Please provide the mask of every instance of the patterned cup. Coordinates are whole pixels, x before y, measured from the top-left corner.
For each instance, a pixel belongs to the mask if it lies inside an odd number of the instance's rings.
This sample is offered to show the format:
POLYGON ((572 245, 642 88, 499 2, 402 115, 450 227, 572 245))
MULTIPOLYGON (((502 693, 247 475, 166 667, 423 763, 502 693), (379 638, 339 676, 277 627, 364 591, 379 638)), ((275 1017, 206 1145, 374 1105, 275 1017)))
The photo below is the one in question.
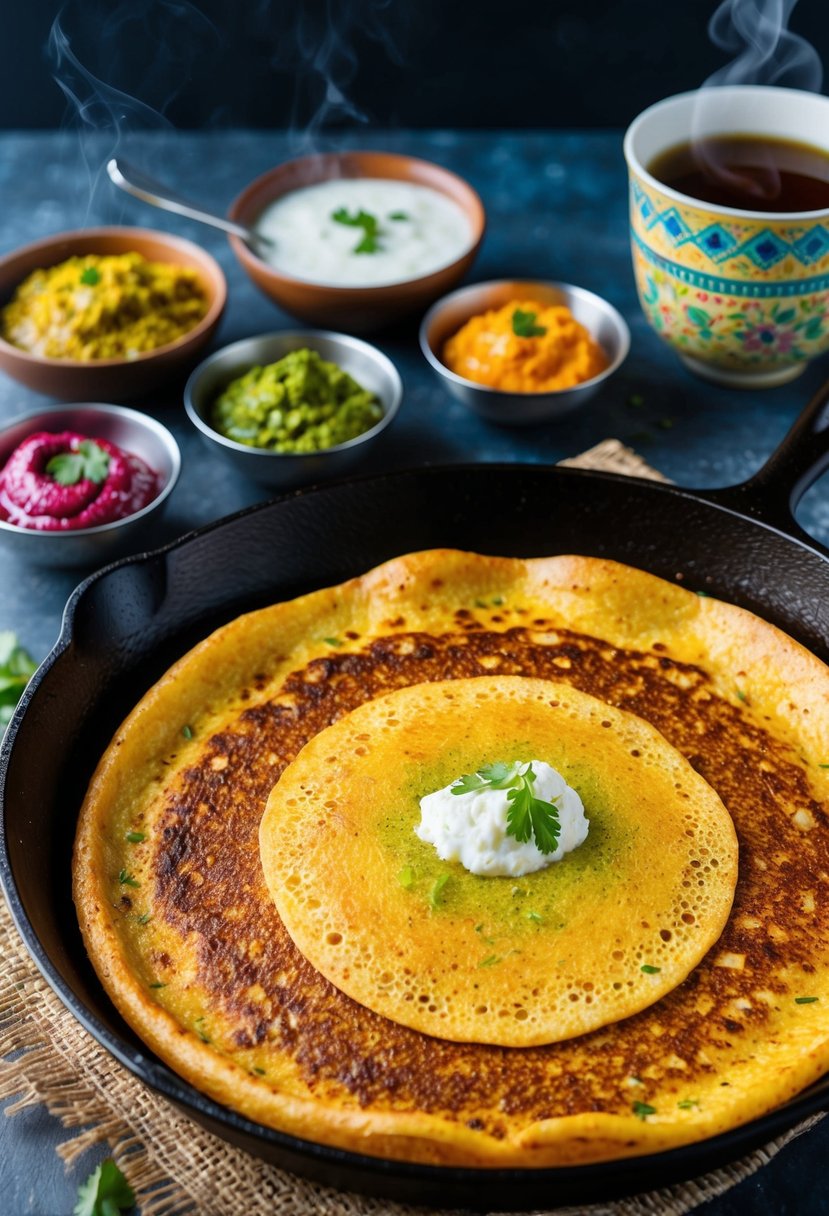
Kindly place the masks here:
POLYGON ((693 138, 722 134, 753 134, 811 144, 829 152, 829 97, 795 90, 770 87, 728 86, 670 97, 648 108, 629 126, 623 147, 629 170, 631 231, 634 271, 641 304, 649 323, 694 372, 726 385, 760 387, 782 384, 800 374, 807 362, 829 348, 829 210, 783 213, 744 210, 700 202, 658 182, 647 170, 658 155, 693 138))

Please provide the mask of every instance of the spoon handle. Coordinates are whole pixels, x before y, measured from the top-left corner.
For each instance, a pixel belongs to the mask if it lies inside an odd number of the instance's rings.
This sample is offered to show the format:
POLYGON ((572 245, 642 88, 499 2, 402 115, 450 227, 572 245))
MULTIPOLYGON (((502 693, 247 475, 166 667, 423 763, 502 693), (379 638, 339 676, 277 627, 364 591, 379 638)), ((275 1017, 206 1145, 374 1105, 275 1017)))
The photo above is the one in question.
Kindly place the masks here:
POLYGON ((267 239, 250 229, 213 213, 205 211, 188 202, 132 165, 121 159, 111 158, 105 167, 112 182, 127 193, 157 207, 210 225, 237 236, 250 243, 269 243, 267 239))

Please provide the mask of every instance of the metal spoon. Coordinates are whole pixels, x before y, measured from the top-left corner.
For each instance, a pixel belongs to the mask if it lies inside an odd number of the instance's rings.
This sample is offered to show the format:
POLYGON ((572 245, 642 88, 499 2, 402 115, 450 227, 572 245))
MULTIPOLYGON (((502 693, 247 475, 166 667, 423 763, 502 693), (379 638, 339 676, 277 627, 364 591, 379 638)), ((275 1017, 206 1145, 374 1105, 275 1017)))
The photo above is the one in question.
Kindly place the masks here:
POLYGON ((251 245, 270 247, 274 245, 273 240, 250 228, 198 207, 177 195, 166 187, 124 160, 113 158, 108 161, 106 168, 112 182, 127 193, 157 207, 207 224, 239 237, 251 245))

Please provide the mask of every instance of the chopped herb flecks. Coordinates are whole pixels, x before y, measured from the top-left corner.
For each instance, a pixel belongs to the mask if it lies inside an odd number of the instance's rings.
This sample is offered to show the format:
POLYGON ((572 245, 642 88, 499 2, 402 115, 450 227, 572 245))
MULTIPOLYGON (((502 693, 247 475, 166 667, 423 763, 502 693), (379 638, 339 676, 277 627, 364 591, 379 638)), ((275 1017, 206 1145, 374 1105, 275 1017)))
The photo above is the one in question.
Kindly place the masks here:
POLYGON ((130 843, 140 843, 147 839, 144 833, 137 831, 131 831, 126 833, 126 840, 130 843))
POLYGON ((647 1117, 656 1113, 656 1108, 647 1103, 636 1101, 632 1103, 632 1110, 636 1117, 644 1121, 647 1117))
POLYGON ((133 888, 137 888, 141 885, 134 877, 124 869, 120 869, 118 877, 118 880, 121 885, 125 885, 133 888))
POLYGON ((496 955, 489 955, 478 963, 478 968, 484 968, 492 966, 501 961, 500 956, 496 955))
POLYGON ((643 964, 640 969, 642 973, 650 975, 657 974, 661 972, 661 968, 659 967, 648 964, 643 964))
POLYGON ((441 896, 444 889, 449 881, 450 876, 447 874, 443 874, 436 879, 429 893, 429 903, 432 910, 437 909, 441 901, 441 896))
POLYGON ((414 871, 411 865, 407 865, 402 869, 398 875, 398 881, 401 887, 405 889, 409 889, 413 886, 414 880, 414 871))
POLYGON ((803 996, 795 998, 795 1004, 807 1004, 814 1003, 819 1001, 819 997, 813 996, 803 996))
POLYGON ((679 1109, 686 1110, 697 1108, 699 1104, 698 1100, 689 1099, 685 1099, 678 1102, 677 1105, 679 1109))
POLYGON ((194 737, 194 733, 192 728, 189 724, 182 727, 181 733, 184 738, 190 740, 194 737))

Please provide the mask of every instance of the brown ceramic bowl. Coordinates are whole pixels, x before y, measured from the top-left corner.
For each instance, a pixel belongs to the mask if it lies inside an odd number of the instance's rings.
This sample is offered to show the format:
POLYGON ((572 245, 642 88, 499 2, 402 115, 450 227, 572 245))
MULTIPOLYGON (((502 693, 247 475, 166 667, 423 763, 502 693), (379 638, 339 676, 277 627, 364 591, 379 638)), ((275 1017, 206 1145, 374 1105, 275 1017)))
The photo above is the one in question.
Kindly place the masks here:
POLYGON ((136 251, 150 260, 192 267, 200 275, 209 303, 207 313, 198 325, 174 342, 131 359, 120 358, 89 361, 49 358, 24 351, 0 338, 0 369, 35 391, 66 400, 124 400, 144 394, 192 366, 218 326, 226 301, 226 282, 218 263, 206 252, 189 241, 164 233, 129 227, 104 227, 59 233, 26 246, 0 259, 0 308, 9 301, 17 286, 34 270, 55 265, 73 256, 88 254, 113 255, 136 251))
POLYGON ((229 241, 239 261, 256 285, 284 310, 316 326, 356 333, 368 332, 424 308, 451 289, 472 265, 485 231, 485 212, 479 196, 462 178, 436 164, 405 155, 378 152, 358 151, 310 156, 283 163, 253 181, 230 206, 229 218, 251 227, 267 205, 288 192, 336 177, 356 178, 367 177, 401 180, 430 187, 453 199, 467 215, 473 232, 470 246, 463 255, 451 263, 423 277, 383 285, 360 288, 329 285, 291 277, 266 263, 241 239, 232 235, 229 241))

